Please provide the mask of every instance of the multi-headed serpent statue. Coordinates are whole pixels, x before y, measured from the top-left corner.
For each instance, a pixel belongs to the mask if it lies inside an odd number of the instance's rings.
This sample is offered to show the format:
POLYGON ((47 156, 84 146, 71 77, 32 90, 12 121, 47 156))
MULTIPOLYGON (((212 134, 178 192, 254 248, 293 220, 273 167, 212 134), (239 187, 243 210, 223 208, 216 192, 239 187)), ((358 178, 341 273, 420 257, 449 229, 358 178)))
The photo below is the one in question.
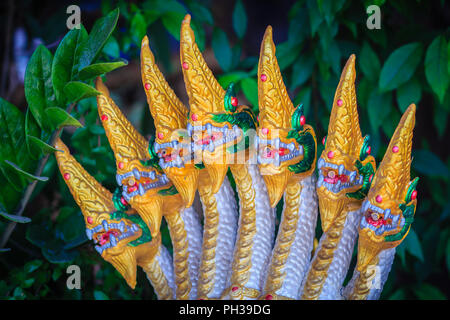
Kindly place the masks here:
POLYGON ((111 98, 108 90, 99 77, 96 83, 99 116, 115 156, 117 188, 113 194, 100 185, 75 159, 61 140, 56 141, 56 158, 62 175, 84 216, 87 236, 94 242, 96 251, 117 269, 131 287, 135 288, 137 264, 143 268, 159 299, 378 299, 388 276, 395 254, 395 249, 407 235, 415 214, 418 178, 410 180, 411 150, 416 107, 413 103, 404 113, 395 131, 379 168, 370 154, 369 137, 362 137, 359 125, 355 86, 355 55, 350 56, 343 70, 335 93, 327 135, 323 140, 324 150, 317 160, 317 142, 313 128, 306 123, 302 105, 295 108, 285 88, 276 57, 271 26, 267 28, 262 41, 258 70, 259 119, 255 117, 250 108, 239 104, 231 85, 225 90, 220 86, 199 52, 188 14, 181 24, 180 59, 190 107, 184 105, 169 86, 157 66, 146 36, 142 41, 141 54, 142 81, 156 129, 155 137, 148 141, 138 133, 111 98), (173 247, 173 257, 161 242, 160 224, 163 216, 167 222, 173 247), (357 263, 350 282, 343 287, 357 241, 357 263), (276 205, 283 198, 283 209, 277 235, 275 231, 276 205), (313 244, 319 210, 323 233, 318 243, 313 244), (197 191, 203 208, 202 217, 191 207, 197 191), (239 205, 227 176, 228 169, 235 180, 239 205))

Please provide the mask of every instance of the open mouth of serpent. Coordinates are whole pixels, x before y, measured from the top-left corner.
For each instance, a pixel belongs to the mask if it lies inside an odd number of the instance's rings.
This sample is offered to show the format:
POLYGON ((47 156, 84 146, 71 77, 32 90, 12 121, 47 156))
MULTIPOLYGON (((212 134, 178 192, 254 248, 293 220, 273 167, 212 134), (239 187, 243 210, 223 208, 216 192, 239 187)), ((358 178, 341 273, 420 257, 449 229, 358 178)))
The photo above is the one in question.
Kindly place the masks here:
POLYGON ((138 233, 139 229, 138 225, 134 224, 128 225, 124 221, 118 222, 113 222, 109 223, 105 218, 102 223, 91 229, 87 228, 86 230, 86 234, 89 239, 94 241, 96 251, 100 254, 102 254, 104 250, 116 247, 119 242, 123 240, 128 238, 133 237, 138 233))

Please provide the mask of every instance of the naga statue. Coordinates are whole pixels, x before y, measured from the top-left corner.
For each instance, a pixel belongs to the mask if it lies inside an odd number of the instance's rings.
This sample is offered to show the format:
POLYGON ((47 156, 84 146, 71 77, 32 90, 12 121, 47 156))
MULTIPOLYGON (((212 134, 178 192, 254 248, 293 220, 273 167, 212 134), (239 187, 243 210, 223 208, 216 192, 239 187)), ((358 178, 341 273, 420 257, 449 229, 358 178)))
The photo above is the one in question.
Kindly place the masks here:
POLYGON ((351 55, 344 67, 334 97, 327 135, 323 140, 324 150, 317 156, 317 140, 313 127, 305 122, 304 105, 294 106, 285 87, 277 60, 271 26, 267 27, 261 45, 258 69, 258 91, 259 117, 255 116, 250 107, 238 103, 233 83, 224 89, 217 81, 198 48, 190 22, 188 14, 181 24, 180 43, 180 61, 190 107, 184 105, 167 83, 157 65, 147 37, 142 40, 141 59, 142 82, 156 130, 155 135, 147 141, 126 118, 112 99, 107 88, 100 78, 96 79, 98 113, 115 157, 117 189, 111 193, 83 169, 60 139, 55 144, 57 162, 62 176, 84 216, 88 238, 94 242, 96 251, 122 275, 130 287, 135 288, 137 265, 144 270, 159 299, 297 300, 302 299, 378 299, 389 274, 395 255, 395 249, 406 237, 413 221, 417 203, 417 178, 410 180, 411 153, 416 106, 411 104, 401 118, 378 169, 370 147, 370 137, 362 135, 359 124, 355 84, 355 55, 351 55), (173 248, 173 255, 162 243, 160 229, 163 217, 167 223, 173 248), (350 282, 344 287, 353 252, 357 244, 357 263, 350 282), (197 191, 203 209, 202 216, 192 207, 197 191), (276 235, 276 207, 281 200, 283 208, 276 235), (314 239, 319 216, 323 232, 319 240, 314 239), (230 181, 235 180, 236 193, 230 181))

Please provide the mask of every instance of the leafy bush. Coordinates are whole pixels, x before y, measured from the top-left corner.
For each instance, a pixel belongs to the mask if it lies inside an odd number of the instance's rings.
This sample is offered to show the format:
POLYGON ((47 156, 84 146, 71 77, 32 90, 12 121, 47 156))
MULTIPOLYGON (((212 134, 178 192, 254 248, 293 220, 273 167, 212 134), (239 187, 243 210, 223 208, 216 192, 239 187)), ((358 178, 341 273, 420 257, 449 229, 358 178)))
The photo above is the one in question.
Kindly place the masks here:
MULTIPOLYGON (((193 26, 199 46, 211 63, 220 83, 224 87, 233 81, 241 90, 240 99, 252 106, 257 114, 257 68, 259 47, 265 24, 273 24, 278 58, 284 79, 295 104, 305 104, 307 121, 314 126, 319 140, 326 134, 333 97, 344 61, 354 52, 357 58, 357 90, 360 121, 363 134, 371 134, 372 154, 380 161, 402 113, 412 101, 418 105, 413 154, 414 158, 412 175, 421 177, 418 189, 420 197, 413 229, 397 250, 397 257, 382 296, 386 299, 445 299, 449 298, 450 244, 450 160, 446 140, 450 107, 450 51, 448 13, 449 5, 441 1, 383 1, 307 0, 294 2, 285 10, 286 4, 274 2, 267 7, 244 2, 148 0, 137 3, 102 1, 101 9, 103 17, 95 22, 89 32, 83 27, 69 31, 62 39, 53 52, 43 45, 38 46, 29 59, 24 82, 24 93, 28 107, 24 111, 0 97, 0 208, 2 237, 0 259, 3 278, 0 282, 0 297, 9 299, 68 298, 73 299, 156 298, 142 271, 138 275, 138 288, 133 292, 111 266, 103 261, 86 241, 82 216, 56 169, 52 146, 54 138, 61 134, 83 166, 107 187, 113 190, 115 170, 113 156, 98 120, 93 78, 118 69, 110 74, 118 75, 125 70, 129 60, 136 78, 129 79, 133 105, 126 114, 143 133, 150 134, 155 131, 141 89, 138 68, 134 68, 138 59, 141 38, 148 33, 154 53, 171 83, 182 80, 178 57, 178 45, 180 25, 185 13, 191 13, 193 26), (70 263, 82 267, 83 290, 68 290, 65 285, 65 270, 70 263), (379 4, 382 14, 382 29, 368 30, 366 9, 369 4, 379 4), (254 19, 267 16, 262 10, 272 10, 281 17, 260 23, 254 19), (20 223, 13 234, 15 222, 20 223), (256 31, 252 23, 262 28, 256 31), (427 19, 432 14, 438 18, 427 19)), ((167 227, 163 226, 164 243, 170 244, 167 227)), ((119 102, 127 99, 123 89, 120 93, 119 102)))

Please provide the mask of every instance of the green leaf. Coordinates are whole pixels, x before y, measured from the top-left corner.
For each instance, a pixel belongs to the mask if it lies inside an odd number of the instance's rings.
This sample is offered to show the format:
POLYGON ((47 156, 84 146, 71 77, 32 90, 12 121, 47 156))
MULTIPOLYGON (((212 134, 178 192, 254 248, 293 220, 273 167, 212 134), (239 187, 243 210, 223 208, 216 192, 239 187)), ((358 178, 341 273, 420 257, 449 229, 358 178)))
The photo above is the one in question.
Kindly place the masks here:
POLYGON ((398 87, 396 95, 399 110, 403 113, 412 102, 417 105, 420 101, 422 93, 420 83, 414 78, 399 87, 398 87))
POLYGON ((364 42, 361 49, 359 60, 359 64, 363 73, 372 81, 376 81, 379 75, 381 67, 380 61, 377 55, 370 46, 368 42, 364 42))
POLYGON ((18 165, 8 160, 4 160, 4 162, 12 168, 18 173, 29 181, 36 181, 34 180, 41 181, 47 181, 49 177, 45 177, 37 176, 27 172, 19 167, 18 165))
POLYGON ((27 135, 27 139, 33 151, 33 153, 44 154, 44 155, 53 153, 53 152, 57 151, 57 149, 38 138, 34 136, 27 135))
POLYGON ((414 289, 414 292, 419 299, 422 300, 446 300, 445 296, 439 289, 432 285, 427 283, 423 283, 423 284, 414 289))
POLYGON ((82 125, 79 121, 74 118, 63 109, 57 107, 53 107, 51 108, 47 108, 46 111, 47 116, 50 121, 54 127, 58 129, 62 127, 69 126, 82 127, 82 125))
POLYGON ((241 87, 244 94, 249 102, 250 102, 252 109, 258 109, 258 88, 257 81, 253 78, 246 78, 241 81, 241 87))
POLYGON ((425 61, 425 72, 426 78, 432 89, 438 97, 440 102, 442 103, 444 99, 445 94, 449 84, 449 73, 446 67, 448 66, 448 53, 447 44, 445 39, 443 35, 442 35, 435 38, 428 48, 426 52, 425 61))
POLYGON ((318 8, 316 0, 308 0, 307 3, 308 10, 308 14, 310 22, 311 36, 314 36, 323 20, 323 18, 318 8))
POLYGON ((217 78, 220 85, 224 88, 228 87, 229 84, 233 82, 233 83, 237 83, 241 80, 248 77, 250 75, 246 72, 238 71, 234 72, 232 72, 221 75, 217 78))
POLYGON ((315 60, 313 55, 309 54, 303 56, 294 63, 292 71, 292 75, 291 88, 293 90, 299 86, 305 83, 310 77, 314 68, 315 64, 315 60))
POLYGON ((28 136, 40 136, 41 132, 36 122, 31 113, 29 108, 27 108, 25 119, 25 137, 27 149, 30 156, 34 160, 38 160, 40 155, 40 151, 36 153, 34 147, 29 140, 28 136))
POLYGON ((449 172, 446 165, 444 163, 439 157, 432 152, 428 150, 413 150, 413 159, 412 164, 413 168, 419 172, 428 176, 439 178, 448 179, 449 177, 449 172))
POLYGON ((415 231, 411 228, 408 234, 404 240, 405 244, 405 249, 422 262, 424 262, 424 258, 421 244, 415 231))
POLYGON ((103 292, 98 290, 94 290, 94 296, 95 300, 109 300, 109 297, 103 292))
POLYGON ((282 71, 291 65, 292 65, 299 55, 302 47, 301 44, 297 44, 293 46, 288 42, 284 42, 278 45, 277 46, 277 59, 279 63, 280 70, 282 71))
POLYGON ((162 16, 162 20, 163 24, 166 29, 175 39, 179 41, 180 39, 180 32, 181 24, 184 18, 185 14, 185 13, 178 12, 174 11, 171 11, 166 13, 162 16))
POLYGON ((206 7, 196 2, 188 2, 188 7, 192 13, 194 21, 204 22, 212 26, 214 24, 214 20, 210 10, 206 7))
POLYGON ((224 31, 216 27, 213 32, 212 45, 213 50, 216 58, 219 64, 223 71, 227 72, 231 68, 232 60, 232 51, 226 35, 224 31))
POLYGON ((375 88, 371 93, 368 98, 367 106, 369 118, 369 121, 373 130, 377 130, 389 114, 391 106, 391 93, 379 93, 375 88))
POLYGON ((16 107, 0 97, 0 136, 2 139, 0 150, 0 170, 3 176, 0 173, 0 198, 8 211, 13 211, 20 197, 21 190, 28 184, 28 180, 23 178, 24 177, 8 164, 3 161, 7 160, 16 164, 25 171, 33 171, 35 167, 35 162, 30 158, 25 138, 25 118, 23 113, 16 107), (5 179, 10 183, 6 183, 5 179))
POLYGON ((449 117, 448 116, 448 111, 445 110, 435 105, 434 107, 433 118, 433 122, 436 129, 438 133, 439 138, 442 138, 445 133, 446 128, 449 117))
POLYGON ((33 260, 26 263, 24 267, 24 271, 27 273, 31 273, 36 270, 40 267, 42 266, 43 262, 42 260, 36 260, 38 259, 34 260, 33 260))
POLYGON ((423 49, 421 43, 415 42, 403 46, 395 50, 387 59, 382 68, 379 81, 379 88, 383 91, 387 91, 395 89, 410 79, 414 73, 421 59, 423 49))
POLYGON ((93 78, 104 74, 114 70, 120 67, 124 66, 128 64, 128 62, 124 60, 120 60, 122 61, 111 62, 97 63, 86 67, 81 70, 80 71, 79 76, 81 80, 85 80, 93 78))
POLYGON ((119 58, 120 54, 120 49, 119 44, 115 37, 114 36, 110 36, 110 37, 106 43, 102 50, 105 54, 115 59, 119 58))
POLYGON ((26 68, 24 82, 25 96, 30 109, 39 126, 47 131, 51 131, 48 125, 45 113, 45 108, 56 105, 51 76, 52 66, 52 56, 49 50, 44 45, 39 45, 31 57, 26 68))
POLYGON ((239 39, 243 38, 245 34, 247 26, 247 17, 246 13, 245 8, 241 0, 237 0, 232 14, 232 20, 233 28, 237 35, 239 39))
POLYGON ((77 102, 81 100, 99 95, 101 93, 89 85, 82 82, 76 81, 72 81, 67 84, 64 89, 64 93, 65 93, 69 102, 77 102))
POLYGON ((0 207, 0 216, 1 216, 11 221, 18 223, 27 223, 31 222, 31 220, 30 218, 16 215, 13 215, 9 214, 2 209, 0 207))
POLYGON ((89 65, 94 62, 102 50, 114 29, 116 25, 119 15, 119 9, 115 9, 106 16, 96 21, 92 29, 80 54, 80 59, 79 66, 78 70, 81 70, 89 65))
POLYGON ((131 32, 132 37, 137 45, 140 46, 142 40, 146 34, 147 30, 147 24, 145 20, 143 15, 140 13, 136 13, 138 14, 135 14, 131 21, 130 34, 131 32))
POLYGON ((52 66, 52 80, 53 86, 57 100, 63 106, 66 102, 63 90, 65 85, 69 82, 74 79, 78 71, 78 64, 79 54, 88 36, 83 26, 79 29, 74 29, 67 33, 56 50, 52 66))

